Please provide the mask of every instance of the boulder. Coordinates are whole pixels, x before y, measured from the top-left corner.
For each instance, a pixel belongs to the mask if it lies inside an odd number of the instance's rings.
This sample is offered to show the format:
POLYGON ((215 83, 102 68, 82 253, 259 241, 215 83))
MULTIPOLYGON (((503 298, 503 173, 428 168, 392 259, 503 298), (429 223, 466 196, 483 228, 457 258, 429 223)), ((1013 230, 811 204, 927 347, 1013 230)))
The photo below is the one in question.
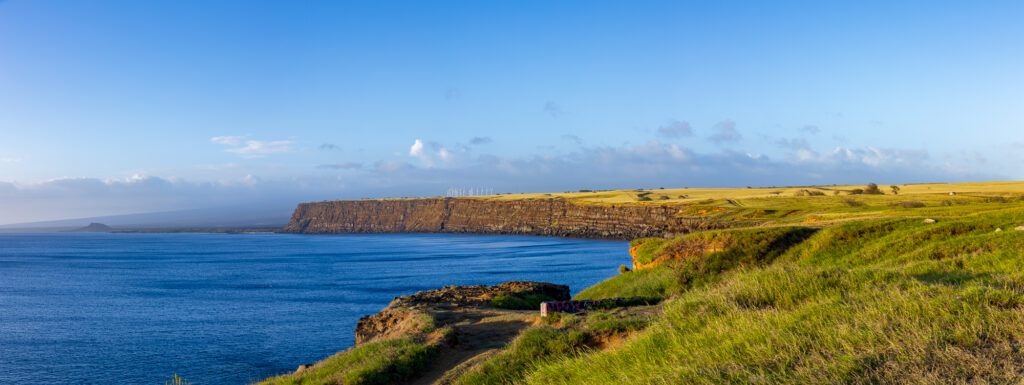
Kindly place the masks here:
POLYGON ((1018 226, 1013 230, 1020 231, 1024 231, 1024 226, 1018 226))
POLYGON ((923 220, 924 223, 930 223, 928 224, 935 223, 936 223, 936 220, 929 218, 923 220))
POLYGON ((996 227, 995 232, 1002 232, 1002 229, 1001 228, 997 228, 996 227))
POLYGON ((302 364, 304 365, 300 365, 296 370, 295 373, 299 373, 312 367, 314 365, 310 364, 302 364))

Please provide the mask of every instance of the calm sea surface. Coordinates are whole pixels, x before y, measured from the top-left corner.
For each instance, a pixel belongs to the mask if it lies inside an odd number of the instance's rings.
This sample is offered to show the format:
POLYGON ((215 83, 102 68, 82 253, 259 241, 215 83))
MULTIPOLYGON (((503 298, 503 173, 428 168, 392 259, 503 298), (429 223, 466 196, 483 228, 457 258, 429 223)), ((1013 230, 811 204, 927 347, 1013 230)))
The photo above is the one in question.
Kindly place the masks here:
POLYGON ((616 274, 617 266, 630 263, 625 242, 508 236, 418 235, 347 235, 325 236, 256 234, 50 234, 0 234, 0 384, 163 384, 177 373, 195 384, 241 384, 294 369, 301 364, 314 362, 353 345, 353 332, 358 317, 380 311, 393 297, 449 285, 495 284, 511 280, 532 280, 568 284, 574 293, 616 274))

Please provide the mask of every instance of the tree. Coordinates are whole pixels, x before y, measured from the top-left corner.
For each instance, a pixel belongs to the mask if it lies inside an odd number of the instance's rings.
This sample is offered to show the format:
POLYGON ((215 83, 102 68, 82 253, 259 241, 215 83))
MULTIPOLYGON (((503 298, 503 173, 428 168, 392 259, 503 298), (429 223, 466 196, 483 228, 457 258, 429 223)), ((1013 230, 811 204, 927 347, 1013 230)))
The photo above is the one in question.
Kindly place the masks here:
POLYGON ((864 194, 871 194, 878 195, 883 194, 881 190, 879 189, 877 184, 873 183, 869 183, 865 188, 863 191, 864 194))
POLYGON ((900 189, 899 186, 895 185, 892 185, 891 188, 891 190, 894 195, 898 195, 900 189))

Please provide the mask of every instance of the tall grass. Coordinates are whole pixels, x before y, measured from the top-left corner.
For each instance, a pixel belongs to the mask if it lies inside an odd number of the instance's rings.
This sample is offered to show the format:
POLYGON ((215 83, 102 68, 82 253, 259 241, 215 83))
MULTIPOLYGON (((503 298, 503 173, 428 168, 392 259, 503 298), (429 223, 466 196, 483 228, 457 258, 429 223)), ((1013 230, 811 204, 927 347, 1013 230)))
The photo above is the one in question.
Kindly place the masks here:
POLYGON ((342 384, 349 385, 391 384, 409 379, 429 365, 439 347, 436 343, 430 344, 418 342, 412 337, 407 336, 399 338, 366 343, 330 357, 305 370, 292 374, 275 377, 259 382, 259 385, 330 385, 342 384))
POLYGON ((536 366, 522 382, 533 384, 650 383, 710 384, 715 383, 894 383, 1020 383, 1024 378, 1024 278, 1024 234, 996 233, 992 229, 1024 222, 1021 210, 1015 209, 924 224, 917 220, 885 220, 861 221, 824 229, 764 266, 746 265, 722 272, 721 280, 691 287, 666 304, 665 315, 640 336, 618 349, 566 357, 536 366))

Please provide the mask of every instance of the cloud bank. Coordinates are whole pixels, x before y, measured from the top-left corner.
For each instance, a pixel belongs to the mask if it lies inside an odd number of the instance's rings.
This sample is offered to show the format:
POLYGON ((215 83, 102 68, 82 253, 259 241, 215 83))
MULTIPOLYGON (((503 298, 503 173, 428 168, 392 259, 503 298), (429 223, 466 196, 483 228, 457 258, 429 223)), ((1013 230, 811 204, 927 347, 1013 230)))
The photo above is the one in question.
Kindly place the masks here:
MULTIPOLYGON (((937 161, 926 150, 876 147, 816 149, 804 138, 775 139, 776 155, 739 151, 728 145, 697 149, 657 138, 640 144, 609 146, 584 146, 582 139, 569 135, 566 139, 580 145, 568 152, 543 153, 524 157, 506 157, 477 152, 476 147, 457 144, 447 146, 435 141, 414 139, 407 152, 395 158, 361 162, 347 161, 308 164, 305 173, 252 174, 230 179, 203 182, 141 174, 125 179, 63 178, 28 184, 0 182, 0 224, 66 218, 177 210, 233 205, 293 205, 305 201, 386 197, 441 196, 449 188, 467 186, 492 188, 499 193, 664 187, 723 187, 877 183, 948 182, 1002 179, 999 175, 979 173, 977 168, 959 166, 957 158, 941 157, 937 161), (312 172, 316 169, 339 172, 312 172)), ((279 154, 292 144, 286 141, 263 142, 237 136, 211 137, 213 143, 232 147, 226 151, 241 154, 279 154)), ((729 145, 743 138, 730 120, 717 124, 709 140, 729 145)), ((693 130, 681 122, 671 123, 658 136, 682 137, 693 130)))

